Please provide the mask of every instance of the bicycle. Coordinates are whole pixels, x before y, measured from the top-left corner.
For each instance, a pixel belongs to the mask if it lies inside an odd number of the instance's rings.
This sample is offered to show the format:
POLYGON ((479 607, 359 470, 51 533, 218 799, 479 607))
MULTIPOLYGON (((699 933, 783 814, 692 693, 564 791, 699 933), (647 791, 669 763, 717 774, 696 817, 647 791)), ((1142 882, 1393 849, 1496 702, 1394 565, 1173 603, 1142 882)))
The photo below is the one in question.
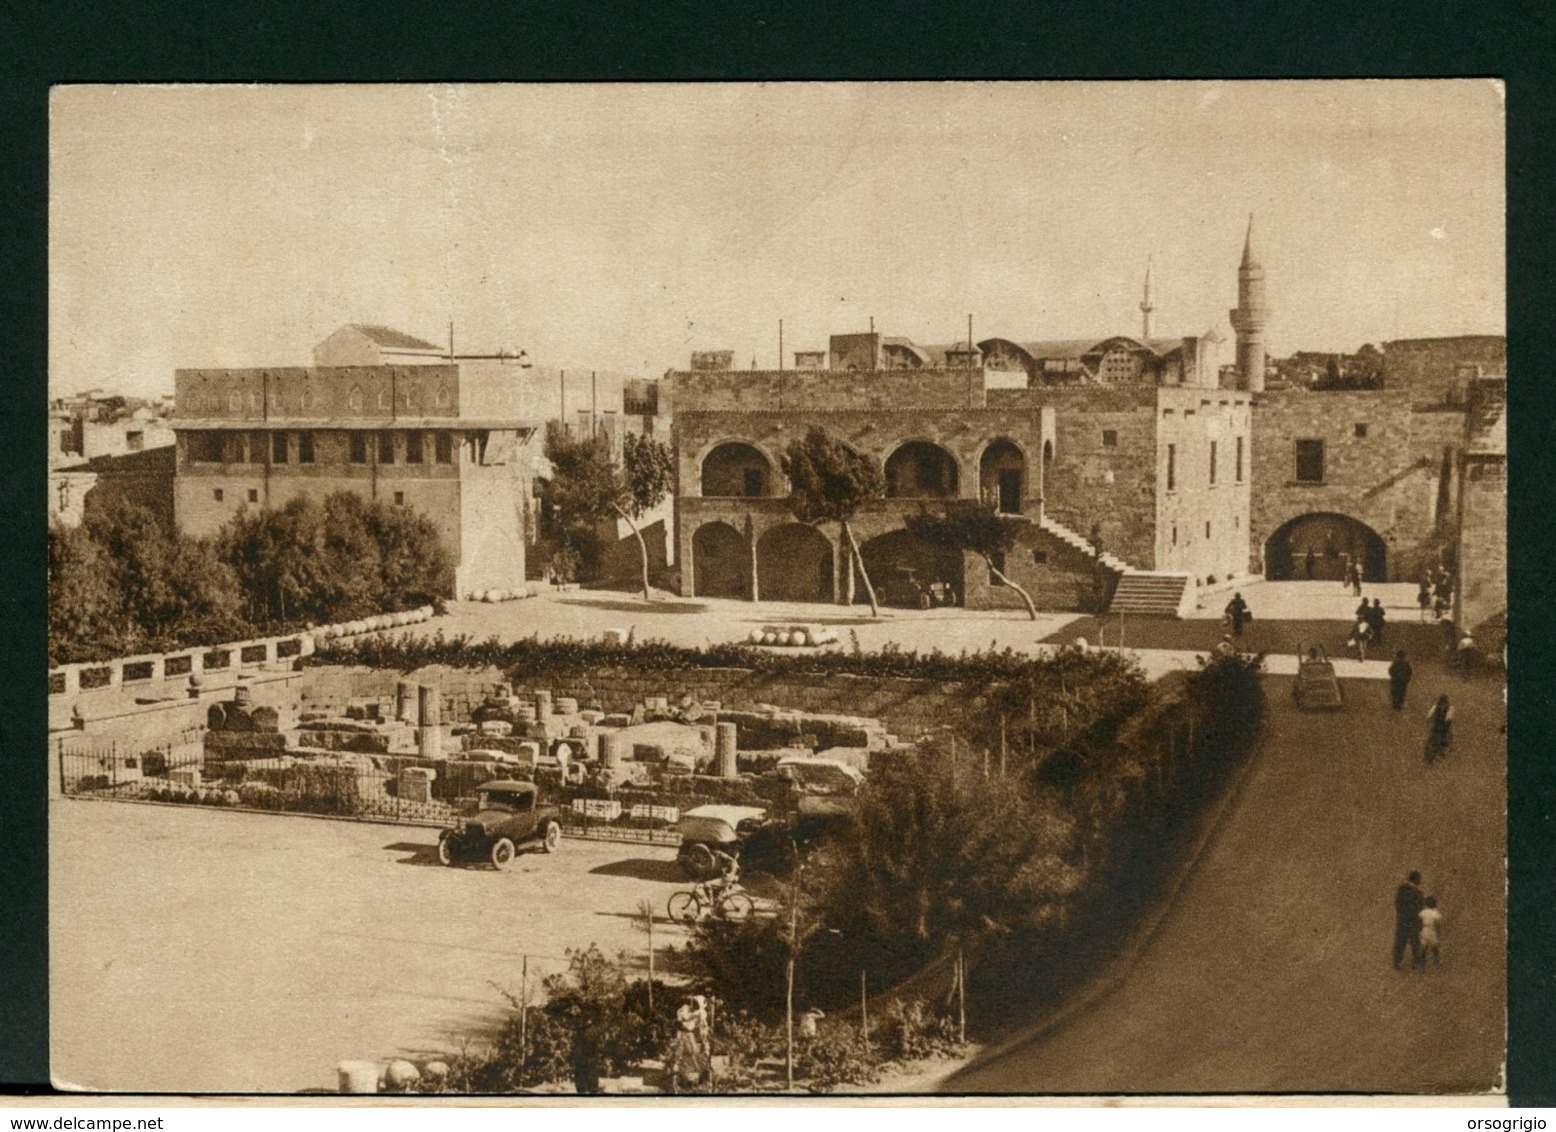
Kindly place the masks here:
POLYGON ((754 913, 754 901, 739 885, 728 885, 714 891, 706 884, 699 884, 689 891, 677 892, 669 898, 667 909, 670 920, 690 926, 709 915, 732 922, 744 922, 754 913))

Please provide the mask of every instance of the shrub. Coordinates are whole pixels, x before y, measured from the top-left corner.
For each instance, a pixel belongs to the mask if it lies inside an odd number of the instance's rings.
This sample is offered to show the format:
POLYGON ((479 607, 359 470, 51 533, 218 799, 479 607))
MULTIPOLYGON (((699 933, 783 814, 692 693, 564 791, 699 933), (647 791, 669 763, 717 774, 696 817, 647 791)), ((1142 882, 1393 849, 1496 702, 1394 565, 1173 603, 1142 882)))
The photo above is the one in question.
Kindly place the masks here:
POLYGON ((795 1064, 796 1076, 805 1081, 811 1091, 819 1093, 830 1092, 840 1086, 867 1084, 879 1078, 879 1061, 871 1048, 854 1028, 838 1025, 821 1025, 815 1038, 798 1044, 795 1064))

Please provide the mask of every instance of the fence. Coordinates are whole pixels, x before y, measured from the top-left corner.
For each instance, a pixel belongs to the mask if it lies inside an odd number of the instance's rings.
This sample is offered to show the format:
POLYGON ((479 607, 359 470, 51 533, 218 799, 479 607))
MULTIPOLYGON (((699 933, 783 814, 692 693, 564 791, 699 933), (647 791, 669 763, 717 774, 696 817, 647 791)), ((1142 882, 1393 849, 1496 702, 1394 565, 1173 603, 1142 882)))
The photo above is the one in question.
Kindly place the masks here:
POLYGON ((50 696, 71 694, 92 689, 141 685, 179 677, 257 667, 313 653, 317 641, 407 626, 428 620, 434 615, 431 606, 268 638, 178 650, 171 653, 128 657, 107 661, 64 665, 49 671, 46 685, 50 696))
MULTIPOLYGON (((150 745, 111 740, 57 744, 61 792, 66 796, 231 808, 246 811, 309 815, 438 828, 474 811, 478 787, 488 780, 513 776, 513 767, 470 760, 436 761, 415 756, 371 755, 343 752, 304 758, 293 755, 239 760, 210 760, 203 751, 203 728, 189 728, 174 738, 150 745)), ((680 844, 676 822, 689 808, 724 801, 721 794, 640 788, 617 791, 608 798, 585 797, 579 788, 565 786, 541 772, 541 801, 557 805, 564 834, 569 837, 663 845, 680 844)))

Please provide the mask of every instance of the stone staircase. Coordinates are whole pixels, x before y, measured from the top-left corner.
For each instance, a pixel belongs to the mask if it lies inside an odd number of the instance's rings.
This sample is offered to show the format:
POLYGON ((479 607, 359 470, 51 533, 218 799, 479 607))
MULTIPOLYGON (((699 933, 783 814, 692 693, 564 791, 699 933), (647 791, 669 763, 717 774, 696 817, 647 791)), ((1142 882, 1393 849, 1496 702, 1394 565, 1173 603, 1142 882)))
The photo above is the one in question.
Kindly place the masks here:
POLYGON ((1128 614, 1177 618, 1183 616, 1185 605, 1192 606, 1194 599, 1190 577, 1185 574, 1174 574, 1129 570, 1122 575, 1115 589, 1108 613, 1128 614))
MULTIPOLYGON (((1045 515, 1038 521, 1040 529, 1075 548, 1090 557, 1096 557, 1095 547, 1089 540, 1045 515)), ((1134 569, 1129 564, 1104 550, 1099 559, 1105 567, 1123 575, 1134 569)))

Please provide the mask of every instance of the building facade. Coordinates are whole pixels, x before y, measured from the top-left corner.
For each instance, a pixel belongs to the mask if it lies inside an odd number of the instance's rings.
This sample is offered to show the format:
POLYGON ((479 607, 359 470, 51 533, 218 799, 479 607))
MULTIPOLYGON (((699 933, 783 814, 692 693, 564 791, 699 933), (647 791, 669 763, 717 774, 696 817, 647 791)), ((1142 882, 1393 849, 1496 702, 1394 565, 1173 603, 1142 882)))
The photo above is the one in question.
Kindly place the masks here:
POLYGON ((179 528, 192 535, 211 535, 243 509, 278 508, 300 495, 318 498, 344 489, 390 504, 415 508, 434 522, 456 563, 456 594, 523 587, 525 575, 525 515, 530 506, 529 445, 537 426, 522 412, 513 359, 399 365, 179 370, 176 375, 174 509, 179 528))

